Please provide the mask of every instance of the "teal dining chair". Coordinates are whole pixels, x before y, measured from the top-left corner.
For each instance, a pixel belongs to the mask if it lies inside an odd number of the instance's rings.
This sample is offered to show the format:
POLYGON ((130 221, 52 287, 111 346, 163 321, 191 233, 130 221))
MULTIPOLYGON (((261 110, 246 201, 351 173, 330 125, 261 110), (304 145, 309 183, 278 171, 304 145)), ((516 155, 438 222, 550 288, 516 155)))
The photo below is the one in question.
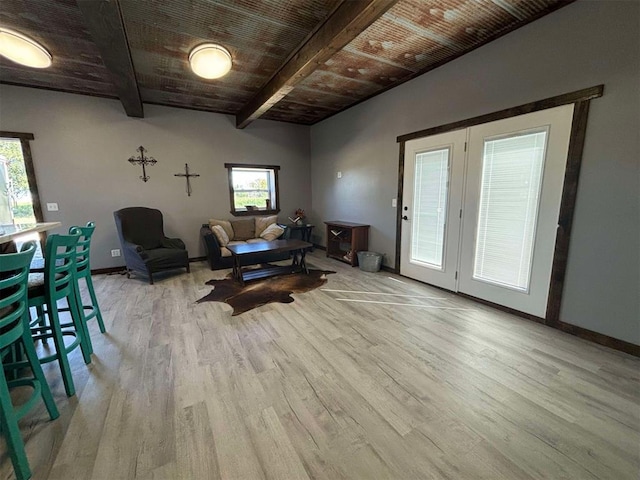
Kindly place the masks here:
MULTIPOLYGON (((105 333, 106 331, 100 308, 92 281, 90 263, 90 250, 91 240, 95 227, 95 222, 88 222, 85 227, 79 226, 72 226, 69 230, 69 234, 74 235, 80 235, 77 246, 76 269, 77 286, 76 293, 80 296, 80 280, 84 279, 85 284, 89 297, 89 303, 83 304, 80 310, 85 328, 87 347, 90 353, 93 353, 93 348, 87 324, 89 320, 96 318, 101 333, 105 333)), ((39 259, 32 262, 30 272, 35 273, 44 272, 44 263, 43 259, 39 259)), ((70 308, 59 308, 59 312, 70 311, 70 308)), ((82 303, 81 296, 79 301, 82 303)))
POLYGON ((36 249, 36 243, 28 242, 23 245, 21 252, 17 253, 0 255, 0 430, 5 437, 10 457, 18 480, 31 478, 31 472, 17 421, 41 400, 45 403, 49 416, 53 421, 59 414, 38 359, 29 327, 28 301, 27 297, 29 266, 36 249), (32 396, 17 409, 13 406, 10 394, 10 388, 28 386, 33 389, 32 396), (7 380, 5 371, 24 367, 28 366, 32 370, 33 378, 18 378, 14 380, 7 380), (10 349, 17 346, 21 347, 26 360, 18 363, 7 363, 3 360, 8 356, 10 349))
POLYGON ((35 307, 37 315, 31 322, 32 337, 36 340, 46 340, 52 337, 56 352, 40 358, 41 364, 58 360, 67 396, 72 396, 76 393, 68 358, 70 352, 80 347, 86 365, 91 362, 91 353, 87 341, 87 334, 80 310, 82 306, 77 293, 76 262, 77 255, 76 250, 80 234, 76 233, 72 235, 49 235, 46 242, 44 274, 33 273, 29 275, 29 307, 35 307), (61 324, 58 302, 64 299, 67 303, 71 320, 61 324), (64 337, 73 337, 71 343, 65 344, 64 337))
POLYGON ((76 253, 76 263, 77 295, 80 296, 80 279, 84 280, 90 300, 90 304, 82 304, 81 296, 79 299, 80 311, 85 329, 87 343, 90 353, 94 353, 89 333, 87 322, 94 318, 96 319, 101 333, 105 333, 106 331, 102 316, 92 281, 90 265, 90 250, 91 238, 95 229, 95 222, 88 222, 85 227, 75 226, 71 227, 69 231, 69 235, 79 235, 76 253))

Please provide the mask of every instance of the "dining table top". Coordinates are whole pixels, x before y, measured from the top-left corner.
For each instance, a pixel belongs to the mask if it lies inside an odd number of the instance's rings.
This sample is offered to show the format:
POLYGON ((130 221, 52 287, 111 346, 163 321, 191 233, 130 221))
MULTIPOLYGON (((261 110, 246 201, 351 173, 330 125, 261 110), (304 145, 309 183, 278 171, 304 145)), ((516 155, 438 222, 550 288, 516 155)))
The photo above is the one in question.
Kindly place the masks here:
POLYGON ((33 233, 42 232, 54 229, 61 226, 62 222, 40 222, 21 225, 0 225, 0 244, 8 243, 22 236, 33 233))

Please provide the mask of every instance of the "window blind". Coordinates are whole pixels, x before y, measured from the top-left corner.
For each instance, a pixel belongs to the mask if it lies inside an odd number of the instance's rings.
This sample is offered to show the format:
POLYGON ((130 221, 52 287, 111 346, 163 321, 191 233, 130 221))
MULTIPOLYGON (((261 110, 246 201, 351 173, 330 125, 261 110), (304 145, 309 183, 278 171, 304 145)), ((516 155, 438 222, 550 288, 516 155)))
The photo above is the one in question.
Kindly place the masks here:
POLYGON ((437 268, 443 268, 444 237, 447 208, 447 198, 449 163, 450 149, 446 148, 428 152, 417 154, 415 158, 415 183, 414 188, 412 242, 412 260, 428 264, 437 268))
POLYGON ((528 292, 530 279, 539 201, 541 190, 547 134, 547 130, 485 141, 484 145, 480 201, 477 227, 473 278, 510 287, 528 292))

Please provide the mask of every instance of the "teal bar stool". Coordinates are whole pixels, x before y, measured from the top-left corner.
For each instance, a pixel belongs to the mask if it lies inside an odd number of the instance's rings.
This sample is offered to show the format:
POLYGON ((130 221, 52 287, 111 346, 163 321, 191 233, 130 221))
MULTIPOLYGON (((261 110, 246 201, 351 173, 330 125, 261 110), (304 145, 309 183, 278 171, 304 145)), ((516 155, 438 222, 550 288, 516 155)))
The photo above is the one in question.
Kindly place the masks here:
POLYGON ((40 358, 40 364, 58 360, 62 375, 66 393, 70 397, 76 393, 67 355, 76 348, 80 346, 85 363, 89 364, 91 360, 84 324, 80 311, 81 307, 77 293, 76 262, 77 255, 76 250, 80 235, 48 235, 45 250, 45 259, 44 274, 30 274, 29 279, 29 307, 35 307, 38 315, 31 323, 32 339, 46 341, 49 337, 54 339, 55 353, 40 358), (60 322, 58 302, 63 299, 67 301, 72 321, 64 323, 60 322), (73 337, 72 343, 65 344, 64 337, 73 337))
POLYGON ((44 402, 52 421, 59 416, 59 414, 37 356, 29 328, 28 301, 27 294, 29 266, 36 249, 35 242, 28 242, 23 245, 21 253, 0 255, 0 430, 6 439, 9 454, 18 480, 30 479, 31 473, 23 442, 18 425, 18 420, 26 414, 41 398, 44 402), (29 400, 16 409, 13 406, 10 395, 10 387, 29 386, 33 388, 33 392, 29 400), (33 378, 24 378, 8 381, 4 373, 5 369, 10 369, 27 365, 32 369, 33 378), (4 359, 13 346, 21 346, 27 360, 18 364, 5 364, 4 359))
MULTIPOLYGON (((74 226, 70 228, 69 233, 73 235, 79 234, 76 259, 78 288, 76 293, 80 296, 79 281, 84 278, 91 303, 88 305, 81 305, 80 311, 82 315, 86 333, 88 349, 93 353, 93 349, 87 324, 90 319, 96 318, 101 333, 105 333, 106 331, 92 281, 90 265, 90 248, 91 238, 95 229, 95 222, 88 222, 85 227, 74 226)), ((80 297, 80 304, 83 302, 80 297)))

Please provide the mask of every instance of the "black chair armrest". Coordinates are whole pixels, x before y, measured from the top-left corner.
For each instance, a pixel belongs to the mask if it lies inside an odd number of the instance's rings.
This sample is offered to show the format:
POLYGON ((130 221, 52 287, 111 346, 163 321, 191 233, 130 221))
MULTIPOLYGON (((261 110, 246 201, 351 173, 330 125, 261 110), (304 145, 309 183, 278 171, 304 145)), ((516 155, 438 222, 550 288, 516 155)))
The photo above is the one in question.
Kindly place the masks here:
POLYGON ((280 239, 290 239, 291 231, 291 230, 287 225, 278 223, 277 225, 282 228, 284 229, 284 232, 277 238, 280 239))
POLYGON ((144 248, 140 245, 129 242, 125 240, 122 240, 122 246, 125 251, 124 254, 128 253, 139 256, 145 260, 148 256, 144 248))
POLYGON ((161 241, 161 245, 163 248, 167 248, 182 249, 182 250, 186 249, 186 247, 184 243, 181 239, 177 238, 172 238, 164 237, 161 241))
POLYGON ((202 226, 200 231, 203 241, 205 245, 206 252, 209 259, 215 261, 221 257, 220 245, 215 236, 211 230, 208 224, 202 226))

